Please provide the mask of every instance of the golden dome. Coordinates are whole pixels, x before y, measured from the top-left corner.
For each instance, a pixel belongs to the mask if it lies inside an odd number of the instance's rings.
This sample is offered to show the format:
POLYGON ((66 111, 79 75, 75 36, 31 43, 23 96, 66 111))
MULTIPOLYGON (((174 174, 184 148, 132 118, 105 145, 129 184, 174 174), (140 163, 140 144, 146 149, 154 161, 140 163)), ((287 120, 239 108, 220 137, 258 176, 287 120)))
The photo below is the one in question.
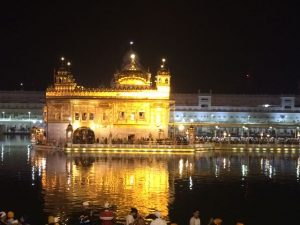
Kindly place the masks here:
POLYGON ((151 75, 150 73, 145 71, 139 62, 139 60, 137 54, 131 50, 125 55, 123 64, 121 72, 119 72, 114 75, 114 79, 113 86, 117 88, 149 88, 151 84, 151 75))

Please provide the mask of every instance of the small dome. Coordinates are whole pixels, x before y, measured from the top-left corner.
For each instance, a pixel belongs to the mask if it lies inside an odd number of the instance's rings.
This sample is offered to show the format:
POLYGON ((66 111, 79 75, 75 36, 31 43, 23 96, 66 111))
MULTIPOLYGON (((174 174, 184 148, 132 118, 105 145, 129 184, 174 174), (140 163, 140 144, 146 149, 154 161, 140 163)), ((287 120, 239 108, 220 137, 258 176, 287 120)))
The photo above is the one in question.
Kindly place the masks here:
POLYGON ((113 86, 117 88, 129 88, 127 87, 134 88, 149 88, 151 84, 151 74, 145 71, 139 62, 139 58, 137 54, 134 51, 130 50, 130 51, 126 53, 125 57, 123 59, 123 63, 121 71, 115 74, 114 79, 113 86))

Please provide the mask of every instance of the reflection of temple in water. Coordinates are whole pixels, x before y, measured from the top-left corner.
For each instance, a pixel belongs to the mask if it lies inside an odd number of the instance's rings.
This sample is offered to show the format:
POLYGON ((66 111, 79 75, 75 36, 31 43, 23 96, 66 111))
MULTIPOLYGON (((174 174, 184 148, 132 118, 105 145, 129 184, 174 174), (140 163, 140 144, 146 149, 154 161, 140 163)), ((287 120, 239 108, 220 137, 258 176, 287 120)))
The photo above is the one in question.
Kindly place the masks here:
POLYGON ((83 211, 82 202, 89 201, 92 208, 100 209, 106 201, 117 206, 117 212, 119 219, 123 220, 131 207, 137 207, 143 216, 157 209, 161 210, 164 216, 168 216, 170 207, 174 204, 175 196, 183 190, 185 194, 192 190, 198 191, 197 187, 206 183, 219 184, 223 182, 236 182, 253 179, 280 179, 277 174, 294 174, 293 178, 299 182, 300 160, 299 153, 287 153, 275 154, 260 152, 245 153, 235 152, 208 152, 204 153, 185 155, 157 155, 142 154, 138 155, 124 154, 78 154, 73 155, 36 153, 31 159, 33 171, 40 176, 42 187, 44 191, 44 205, 46 213, 54 213, 64 217, 75 212, 79 213, 83 211))
POLYGON ((172 176, 169 172, 168 164, 167 160, 161 157, 150 157, 147 155, 139 156, 125 155, 114 155, 90 156, 86 155, 82 156, 73 156, 57 155, 36 155, 33 162, 37 168, 41 168, 41 180, 44 191, 45 210, 50 213, 56 213, 69 214, 74 211, 81 212, 83 201, 90 201, 91 206, 93 206, 97 209, 101 208, 106 200, 117 207, 117 213, 120 218, 125 217, 131 207, 137 207, 142 215, 147 215, 156 209, 161 211, 164 216, 168 216, 168 207, 173 201, 174 184, 172 176))

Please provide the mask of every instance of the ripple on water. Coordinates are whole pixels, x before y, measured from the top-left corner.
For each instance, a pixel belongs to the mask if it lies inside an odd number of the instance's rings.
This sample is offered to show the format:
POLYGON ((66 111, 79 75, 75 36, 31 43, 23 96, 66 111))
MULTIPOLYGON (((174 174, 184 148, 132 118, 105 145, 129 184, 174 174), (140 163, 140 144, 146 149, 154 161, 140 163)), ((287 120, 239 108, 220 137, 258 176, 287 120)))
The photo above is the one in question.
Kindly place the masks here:
POLYGON ((82 213, 99 212, 107 200, 112 205, 118 216, 118 221, 123 222, 131 207, 137 207, 141 214, 145 216, 157 210, 161 210, 164 217, 169 220, 184 224, 188 219, 195 208, 200 209, 202 221, 205 224, 211 216, 221 216, 229 224, 234 224, 236 217, 243 218, 246 224, 261 224, 261 221, 254 219, 262 215, 262 211, 274 215, 273 224, 278 224, 286 218, 291 218, 299 210, 299 206, 295 206, 288 211, 283 207, 288 204, 298 203, 296 200, 300 193, 299 178, 300 159, 298 154, 251 152, 244 153, 236 152, 209 152, 193 155, 132 155, 107 154, 97 155, 80 155, 50 154, 31 152, 29 160, 26 146, 18 147, 3 148, 3 159, 0 163, 0 179, 6 185, 0 185, 0 191, 7 194, 1 200, 4 210, 13 209, 18 213, 25 212, 32 216, 38 212, 37 224, 43 224, 47 215, 52 214, 60 217, 64 220, 70 219, 68 224, 76 223, 78 216, 82 213), (18 199, 24 199, 31 202, 33 206, 29 211, 24 205, 19 203, 18 199), (82 206, 85 201, 90 202, 88 207, 82 206), (268 207, 262 206, 262 202, 268 203, 268 207), (17 196, 16 200, 8 196, 17 196))

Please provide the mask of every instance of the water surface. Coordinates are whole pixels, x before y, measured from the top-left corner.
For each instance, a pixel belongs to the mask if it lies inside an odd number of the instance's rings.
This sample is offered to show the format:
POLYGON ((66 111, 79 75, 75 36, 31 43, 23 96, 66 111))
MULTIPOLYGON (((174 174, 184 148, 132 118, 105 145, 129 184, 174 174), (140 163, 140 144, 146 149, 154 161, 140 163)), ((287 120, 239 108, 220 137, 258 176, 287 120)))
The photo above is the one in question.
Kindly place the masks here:
POLYGON ((286 224, 294 222, 295 218, 300 212, 299 200, 300 188, 299 178, 300 166, 299 149, 284 151, 256 151, 252 152, 236 151, 215 151, 192 154, 102 154, 76 154, 70 155, 59 152, 51 153, 31 151, 27 146, 29 143, 26 137, 2 138, 0 157, 0 191, 2 195, 0 203, 0 210, 14 210, 17 216, 26 213, 31 219, 33 224, 45 224, 48 214, 59 216, 68 224, 77 224, 77 218, 81 213, 88 212, 92 209, 101 209, 106 201, 113 205, 118 217, 118 222, 122 222, 132 206, 139 209, 140 213, 145 216, 157 210, 161 210, 163 215, 168 221, 187 225, 194 209, 200 209, 202 224, 207 224, 210 217, 219 217, 223 219, 225 224, 235 224, 236 220, 241 220, 247 224, 286 224), (81 203, 89 201, 89 207, 85 209, 81 203))

